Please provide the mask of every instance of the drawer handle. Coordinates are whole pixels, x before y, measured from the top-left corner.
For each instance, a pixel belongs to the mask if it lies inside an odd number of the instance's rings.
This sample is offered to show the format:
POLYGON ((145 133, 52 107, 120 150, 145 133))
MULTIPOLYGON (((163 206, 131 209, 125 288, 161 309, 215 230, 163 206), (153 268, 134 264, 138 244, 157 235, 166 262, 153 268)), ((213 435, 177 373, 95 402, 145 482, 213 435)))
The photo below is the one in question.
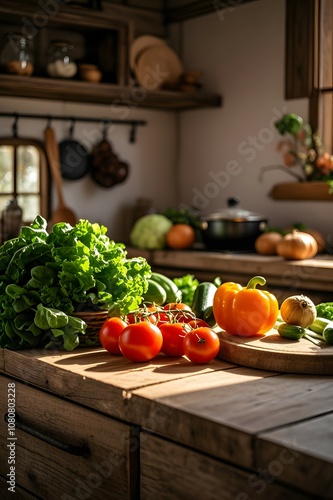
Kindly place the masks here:
MULTIPOLYGON (((16 413, 15 422, 15 427, 38 439, 42 440, 48 444, 57 448, 72 455, 85 457, 89 455, 90 451, 88 445, 84 444, 80 446, 76 446, 62 442, 40 431, 21 421, 16 413)), ((5 414, 4 419, 8 423, 8 414, 5 414)))

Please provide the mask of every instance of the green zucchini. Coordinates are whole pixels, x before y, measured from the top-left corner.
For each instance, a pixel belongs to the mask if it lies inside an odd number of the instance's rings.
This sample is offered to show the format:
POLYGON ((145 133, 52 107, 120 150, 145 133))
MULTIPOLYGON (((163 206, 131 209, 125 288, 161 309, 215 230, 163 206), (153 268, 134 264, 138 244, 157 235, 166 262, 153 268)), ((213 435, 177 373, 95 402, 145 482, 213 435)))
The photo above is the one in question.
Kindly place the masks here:
POLYGON ((151 279, 148 279, 148 288, 146 292, 144 293, 143 298, 143 302, 148 303, 153 303, 159 306, 165 303, 167 299, 167 294, 165 290, 160 284, 155 281, 151 279))
POLYGON ((306 333, 306 329, 303 328, 297 325, 291 325, 284 323, 280 323, 278 327, 278 333, 279 333, 281 337, 293 340, 298 340, 302 338, 306 333))
POLYGON ((193 300, 192 306, 192 310, 196 316, 198 318, 202 319, 208 323, 212 327, 216 325, 215 318, 213 312, 213 303, 214 297, 217 287, 213 283, 209 282, 201 282, 195 290, 193 300))
POLYGON ((182 292, 174 282, 169 278, 160 273, 152 272, 151 279, 160 285, 165 290, 166 294, 166 303, 170 303, 181 302, 182 298, 182 292))

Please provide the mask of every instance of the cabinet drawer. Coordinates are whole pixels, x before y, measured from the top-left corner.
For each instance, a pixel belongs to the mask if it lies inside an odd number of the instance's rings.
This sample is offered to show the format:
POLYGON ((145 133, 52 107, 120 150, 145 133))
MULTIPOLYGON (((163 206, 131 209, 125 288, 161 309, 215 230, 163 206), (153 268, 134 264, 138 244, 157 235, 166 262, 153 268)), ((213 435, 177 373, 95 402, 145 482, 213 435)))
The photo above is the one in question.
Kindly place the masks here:
POLYGON ((0 403, 1 416, 0 439, 1 445, 6 454, 6 459, 0 461, 0 473, 4 478, 8 474, 10 466, 8 462, 9 457, 14 458, 15 480, 17 484, 45 500, 81 498, 106 499, 104 498, 120 499, 133 498, 136 490, 135 463, 134 455, 137 451, 130 451, 133 434, 130 426, 29 386, 0 376, 0 392, 3 396, 0 403), (16 427, 13 453, 5 446, 9 441, 8 426, 3 420, 8 410, 7 393, 12 402, 15 396, 16 427), (8 389, 13 382, 15 394, 8 389))
POLYGON ((141 500, 193 500, 250 500, 259 499, 282 500, 310 500, 311 496, 299 493, 275 482, 269 482, 249 471, 242 470, 171 442, 149 434, 141 433, 140 442, 140 476, 141 500))

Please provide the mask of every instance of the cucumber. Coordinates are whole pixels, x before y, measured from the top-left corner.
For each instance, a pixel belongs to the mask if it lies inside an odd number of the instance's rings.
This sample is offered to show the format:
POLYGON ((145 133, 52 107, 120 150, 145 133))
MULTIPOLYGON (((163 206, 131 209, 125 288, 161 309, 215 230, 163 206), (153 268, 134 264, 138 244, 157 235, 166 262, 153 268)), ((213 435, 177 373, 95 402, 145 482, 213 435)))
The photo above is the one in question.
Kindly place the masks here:
POLYGON ((166 294, 166 302, 168 303, 181 302, 182 298, 182 293, 181 291, 173 281, 169 278, 160 273, 152 272, 151 277, 151 279, 160 285, 165 290, 166 294))
POLYGON ((317 317, 316 319, 308 328, 312 331, 319 334, 323 334, 324 329, 327 327, 331 327, 333 326, 333 322, 332 321, 325 318, 317 317))
POLYGON ((279 333, 281 337, 293 340, 298 340, 303 337, 306 333, 305 329, 299 326, 295 325, 290 325, 285 323, 281 323, 278 327, 278 333, 279 333))
POLYGON ((159 306, 165 303, 167 299, 167 294, 165 290, 160 284, 155 281, 151 279, 148 279, 148 288, 146 292, 144 293, 143 298, 143 302, 148 303, 153 303, 159 306))
POLYGON ((332 323, 331 325, 327 325, 324 329, 323 334, 322 333, 324 341, 331 345, 333 344, 333 327, 332 323))
POLYGON ((212 327, 216 325, 215 318, 213 312, 213 303, 214 297, 217 287, 213 283, 209 282, 201 282, 195 290, 193 300, 192 306, 192 310, 196 316, 198 318, 202 319, 208 323, 212 327))

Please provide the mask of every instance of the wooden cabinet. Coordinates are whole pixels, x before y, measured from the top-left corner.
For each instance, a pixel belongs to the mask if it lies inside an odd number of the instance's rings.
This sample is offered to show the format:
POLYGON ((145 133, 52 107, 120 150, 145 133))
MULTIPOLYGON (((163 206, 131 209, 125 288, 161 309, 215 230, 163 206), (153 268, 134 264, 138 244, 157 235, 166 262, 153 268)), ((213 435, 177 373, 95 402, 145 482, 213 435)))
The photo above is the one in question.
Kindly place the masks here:
MULTIPOLYGON (((136 479, 133 459, 136 452, 129 450, 133 432, 130 426, 42 391, 15 381, 15 390, 10 393, 15 400, 15 433, 14 450, 16 482, 18 486, 45 500, 59 498, 92 498, 104 500, 106 491, 112 492, 111 498, 120 500, 133 498, 136 479)), ((2 421, 0 432, 1 447, 8 443, 10 438, 2 418, 8 411, 5 401, 13 380, 0 376, 0 392, 3 396, 0 403, 0 410, 2 421)), ((9 465, 6 460, 0 460, 0 474, 6 477, 9 465)))
POLYGON ((333 495, 333 460, 331 431, 333 415, 333 389, 331 376, 303 376, 241 367, 218 359, 200 366, 189 362, 184 358, 173 359, 160 355, 149 363, 133 363, 120 356, 112 356, 101 348, 80 348, 73 352, 36 350, 13 351, 0 349, 0 478, 1 498, 10 499, 13 495, 8 489, 7 480, 10 436, 4 417, 15 400, 15 498, 24 500, 32 498, 71 500, 75 498, 163 500, 244 500, 279 499, 294 500, 331 499, 333 495))
MULTIPOLYGON (((149 91, 136 86, 130 74, 128 60, 130 42, 136 35, 134 27, 138 14, 137 10, 126 9, 126 7, 111 8, 108 3, 103 2, 103 10, 91 10, 75 4, 68 4, 56 1, 48 2, 24 2, 20 0, 3 0, 0 6, 0 15, 2 22, 0 29, 0 34, 5 42, 7 33, 30 36, 34 58, 34 71, 32 76, 21 76, 6 73, 3 66, 0 73, 0 96, 9 96, 94 103, 137 108, 142 107, 175 111, 204 107, 221 107, 221 96, 203 91, 185 92, 161 90, 149 91), (69 41, 74 47, 73 58, 77 63, 96 64, 103 74, 100 84, 80 80, 80 76, 69 78, 50 78, 47 72, 47 50, 51 41, 59 39, 69 41)), ((155 34, 154 17, 147 23, 148 16, 144 25, 147 33, 151 31, 155 34)), ((161 27, 163 27, 162 16, 160 20, 161 27)), ((10 42, 15 44, 15 39, 10 42)))
POLYGON ((141 500, 167 500, 172 499, 187 500, 239 500, 259 499, 263 493, 271 500, 310 500, 311 496, 297 492, 292 492, 282 485, 275 482, 266 482, 252 472, 241 470, 229 464, 221 462, 213 458, 190 449, 149 434, 141 434, 140 467, 141 472, 140 493, 141 500), (203 485, 198 492, 198 484, 203 485))

